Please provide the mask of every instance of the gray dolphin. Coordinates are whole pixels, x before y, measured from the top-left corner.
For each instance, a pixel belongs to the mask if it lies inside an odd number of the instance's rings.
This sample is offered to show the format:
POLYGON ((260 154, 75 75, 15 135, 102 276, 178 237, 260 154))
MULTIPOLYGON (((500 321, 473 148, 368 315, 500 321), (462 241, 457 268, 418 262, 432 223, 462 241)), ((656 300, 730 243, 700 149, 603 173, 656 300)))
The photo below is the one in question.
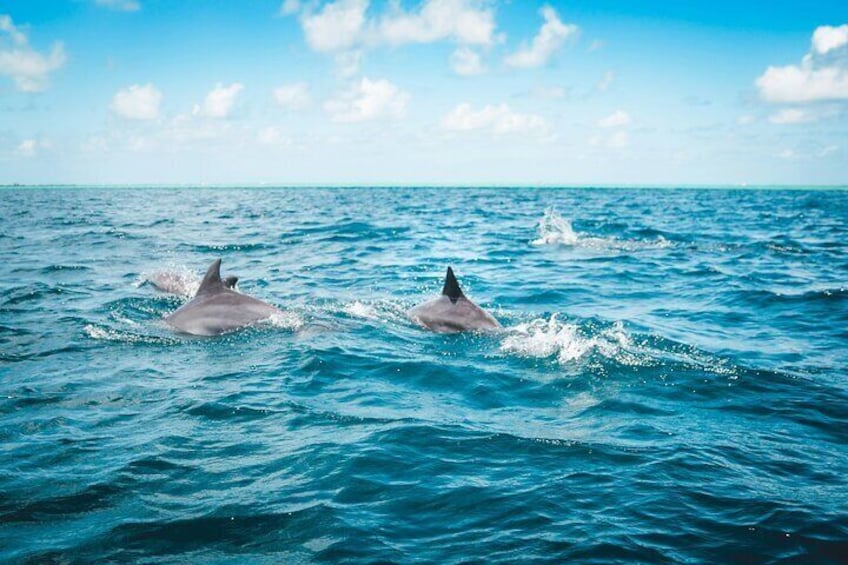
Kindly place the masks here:
POLYGON ((185 333, 203 336, 217 335, 241 328, 283 313, 278 308, 259 300, 234 291, 226 285, 220 274, 221 259, 217 259, 210 266, 194 298, 174 312, 164 318, 169 325, 185 333))
MULTIPOLYGON (((146 281, 153 285, 159 291, 180 296, 191 297, 194 293, 195 281, 192 275, 177 272, 165 271, 159 271, 147 278, 146 281)), ((239 279, 235 276, 229 276, 222 279, 224 286, 234 290, 239 279)))
POLYGON ((433 331, 441 333, 452 333, 470 330, 495 330, 502 327, 495 318, 471 301, 463 294, 451 268, 448 267, 443 289, 440 297, 412 308, 407 314, 410 319, 433 331))

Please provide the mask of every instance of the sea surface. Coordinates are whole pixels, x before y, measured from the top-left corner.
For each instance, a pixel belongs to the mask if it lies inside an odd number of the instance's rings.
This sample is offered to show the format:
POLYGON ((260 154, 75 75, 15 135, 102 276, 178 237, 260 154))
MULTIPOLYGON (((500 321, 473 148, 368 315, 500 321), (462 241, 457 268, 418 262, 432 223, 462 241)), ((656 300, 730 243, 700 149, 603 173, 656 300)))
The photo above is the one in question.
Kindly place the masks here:
POLYGON ((65 563, 373 563, 565 563, 848 563, 848 191, 819 190, 439 188, 78 188, 0 189, 0 562, 65 563), (161 293, 144 281, 163 270, 178 273, 194 286, 213 259, 223 259, 223 274, 240 276, 239 291, 280 306, 286 317, 214 339, 179 335, 161 321, 187 298, 161 293), (468 296, 497 316, 505 330, 492 334, 434 334, 406 320, 405 310, 438 294, 450 264, 468 296))

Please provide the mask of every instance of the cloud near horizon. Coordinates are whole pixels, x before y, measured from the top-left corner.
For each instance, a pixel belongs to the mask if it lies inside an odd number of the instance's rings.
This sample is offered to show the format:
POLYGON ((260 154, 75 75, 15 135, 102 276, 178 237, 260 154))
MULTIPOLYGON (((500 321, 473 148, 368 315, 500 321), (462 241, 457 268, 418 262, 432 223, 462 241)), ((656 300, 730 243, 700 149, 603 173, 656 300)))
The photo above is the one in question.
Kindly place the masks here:
POLYGON ((41 53, 30 46, 28 36, 16 26, 9 15, 0 14, 0 40, 5 35, 11 44, 5 48, 0 42, 0 74, 10 77, 14 82, 18 90, 25 92, 40 92, 46 90, 49 85, 49 77, 51 73, 61 68, 65 63, 67 59, 63 44, 59 42, 55 42, 48 53, 41 53))

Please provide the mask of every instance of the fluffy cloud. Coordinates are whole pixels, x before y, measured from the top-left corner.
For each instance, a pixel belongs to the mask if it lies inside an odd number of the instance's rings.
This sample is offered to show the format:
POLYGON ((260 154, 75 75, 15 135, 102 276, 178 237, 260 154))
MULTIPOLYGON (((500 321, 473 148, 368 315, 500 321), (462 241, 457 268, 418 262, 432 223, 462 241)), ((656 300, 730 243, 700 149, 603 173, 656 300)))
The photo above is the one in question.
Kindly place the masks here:
POLYGON ((478 75, 484 73, 486 69, 479 54, 473 50, 466 47, 460 47, 453 52, 450 59, 450 63, 452 68, 457 75, 468 76, 478 75))
POLYGON ((234 83, 228 86, 224 86, 220 83, 208 93, 202 105, 195 105, 193 112, 196 115, 212 118, 226 118, 230 116, 235 105, 237 97, 244 88, 242 84, 238 83, 234 83))
POLYGON ((351 48, 362 39, 362 32, 365 22, 365 13, 368 7, 368 0, 338 0, 329 3, 316 13, 305 13, 301 19, 301 25, 308 44, 314 51, 327 52, 339 51, 351 48))
POLYGON ((334 121, 343 122, 360 122, 378 119, 397 118, 402 117, 405 113, 409 95, 387 80, 378 80, 372 81, 367 78, 362 78, 360 82, 356 83, 348 90, 342 93, 337 97, 325 103, 325 109, 331 116, 334 121))
POLYGON ((94 0, 97 5, 106 7, 114 10, 132 12, 137 11, 141 8, 139 2, 135 0, 94 0))
POLYGON ((837 27, 829 26, 820 26, 814 32, 812 39, 812 44, 814 49, 818 54, 823 55, 831 51, 842 47, 848 44, 848 23, 837 27))
POLYGON ((288 14, 300 12, 300 22, 308 45, 315 51, 327 53, 337 53, 357 48, 416 43, 431 43, 444 40, 449 40, 461 45, 489 46, 495 41, 495 23, 493 11, 488 8, 486 0, 425 0, 417 11, 406 11, 397 3, 391 3, 387 13, 378 18, 367 18, 370 0, 335 0, 324 5, 318 10, 296 1, 286 1, 281 7, 281 12, 288 14))
POLYGON ((110 108, 116 114, 124 118, 136 120, 153 120, 159 117, 159 107, 163 98, 162 93, 152 84, 134 85, 119 91, 114 95, 110 108))
POLYGON ((309 105, 310 101, 309 85, 302 82, 279 86, 274 89, 273 93, 276 103, 281 107, 294 110, 303 108, 309 105))
POLYGON ((505 62, 508 66, 520 68, 532 68, 541 66, 547 63, 552 56, 559 50, 567 38, 576 34, 580 28, 573 24, 564 24, 559 18, 555 10, 549 6, 545 6, 539 11, 545 21, 530 45, 526 45, 513 54, 506 57, 505 62))
POLYGON ((444 129, 451 131, 488 131, 497 135, 517 133, 543 135, 549 132, 549 126, 546 120, 538 115, 515 112, 507 104, 493 105, 488 105, 477 111, 470 104, 464 103, 454 108, 451 112, 444 117, 441 124, 444 129))
POLYGON ((5 75, 13 79, 18 89, 25 92, 37 92, 45 90, 48 86, 50 73, 62 67, 67 59, 61 43, 54 43, 49 53, 41 53, 33 49, 29 44, 27 36, 15 26, 10 16, 6 15, 0 15, 0 38, 5 34, 11 41, 11 45, 6 48, 0 47, 0 75, 5 75))
POLYGON ((377 25, 375 41, 395 45, 409 43, 430 43, 442 40, 451 40, 459 44, 472 45, 489 45, 493 43, 495 28, 494 13, 480 0, 425 0, 419 12, 405 12, 397 5, 389 15, 383 17, 377 25))
POLYGON ((628 113, 621 110, 618 110, 598 121, 597 126, 604 128, 608 128, 621 127, 630 125, 632 121, 628 113))
POLYGON ((848 45, 848 24, 839 27, 821 26, 813 32, 811 52, 804 56, 800 65, 770 66, 755 82, 763 99, 769 102, 782 103, 803 103, 824 100, 848 99, 848 55, 848 45))

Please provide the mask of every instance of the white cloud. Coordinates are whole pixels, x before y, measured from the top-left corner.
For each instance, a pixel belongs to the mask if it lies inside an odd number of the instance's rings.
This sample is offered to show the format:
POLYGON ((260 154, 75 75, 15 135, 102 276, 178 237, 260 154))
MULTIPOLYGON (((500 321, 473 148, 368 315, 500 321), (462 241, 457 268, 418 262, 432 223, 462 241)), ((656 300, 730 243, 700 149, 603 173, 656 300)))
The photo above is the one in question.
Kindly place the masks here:
POLYGON ((25 92, 37 92, 45 90, 48 86, 50 73, 62 67, 67 60, 62 43, 54 43, 49 53, 43 54, 33 49, 29 44, 27 36, 15 26, 10 16, 6 15, 0 15, 0 38, 4 33, 10 38, 12 45, 8 48, 0 48, 0 75, 5 75, 13 79, 18 89, 25 92))
POLYGON ((235 105, 237 97, 244 87, 241 83, 234 83, 228 86, 224 86, 220 83, 208 93, 202 105, 195 105, 193 114, 211 118, 226 118, 230 116, 235 105))
POLYGON ((545 21, 538 33, 534 38, 531 45, 523 47, 513 54, 506 57, 505 62, 508 66, 522 68, 530 68, 542 66, 559 50, 567 38, 577 33, 579 28, 573 24, 564 24, 559 18, 555 10, 551 7, 546 5, 539 10, 545 21))
POLYGON ((124 118, 138 120, 153 120, 159 117, 159 107, 163 98, 162 93, 152 84, 134 85, 117 92, 114 96, 110 107, 113 112, 124 118))
POLYGON ((761 97, 770 102, 787 102, 794 103, 833 99, 848 99, 848 70, 833 66, 816 69, 807 63, 800 66, 768 67, 764 74, 757 79, 756 83, 760 90, 761 97))
POLYGON ((297 13, 301 8, 301 2, 298 0, 284 0, 280 7, 280 14, 285 15, 289 15, 297 13))
POLYGON ((768 122, 775 124, 794 124, 812 121, 815 121, 815 116, 808 111, 798 108, 786 108, 768 117, 768 122))
POLYGON ((813 32, 812 51, 803 57, 800 65, 770 66, 755 82, 763 99, 769 102, 784 103, 801 103, 828 100, 848 99, 848 43, 848 24, 836 28, 829 26, 821 26, 813 32), (834 55, 829 55, 835 51, 839 51, 834 55))
POLYGON ((362 32, 365 21, 365 13, 369 4, 368 0, 339 0, 329 3, 316 13, 305 13, 301 19, 301 25, 308 44, 313 50, 321 52, 332 52, 352 48, 362 37, 362 32))
POLYGON ((49 150, 53 145, 49 139, 43 139, 39 140, 33 139, 25 139, 16 147, 15 154, 21 157, 28 158, 34 157, 43 150, 49 150))
POLYGON ((95 0, 95 4, 115 10, 131 12, 137 11, 141 8, 139 2, 135 0, 95 0))
POLYGON ((326 53, 346 52, 385 45, 396 46, 413 43, 431 43, 439 41, 452 41, 460 45, 491 46, 495 41, 495 18, 487 0, 424 0, 417 10, 407 11, 397 2, 390 2, 386 13, 379 17, 368 18, 370 0, 334 0, 317 9, 314 3, 284 2, 280 12, 288 14, 299 13, 301 25, 308 45, 315 51, 326 53))
POLYGON ((280 86, 274 89, 273 93, 276 103, 281 107, 294 110, 305 108, 310 104, 310 95, 308 83, 303 82, 299 82, 280 86))
POLYGON ((377 80, 373 81, 363 77, 360 81, 334 99, 327 101, 324 106, 326 111, 331 114, 332 120, 340 122, 360 122, 378 119, 399 118, 404 116, 409 95, 387 80, 377 80))
POLYGON ((464 47, 460 47, 453 52, 450 58, 450 63, 452 68, 457 75, 468 76, 478 75, 484 73, 486 69, 479 54, 470 48, 464 47))
POLYGON ((737 119, 736 121, 738 125, 748 125, 753 123, 757 120, 754 116, 750 115, 740 115, 737 119))
POLYGON ((615 73, 611 70, 607 70, 603 76, 596 86, 597 90, 601 92, 606 92, 614 81, 615 77, 615 73))
POLYGON ((487 105, 479 110, 474 110, 470 104, 464 103, 457 106, 443 118, 441 124, 444 129, 451 131, 488 131, 498 135, 516 133, 544 135, 548 133, 550 128, 546 120, 537 114, 525 114, 513 111, 507 104, 493 105, 487 105))
POLYGON ((621 127, 630 125, 632 121, 628 113, 622 110, 618 110, 598 121, 597 126, 604 128, 608 128, 621 127))
POLYGON ((376 42, 397 45, 412 43, 430 43, 442 40, 452 40, 458 44, 473 45, 490 45, 494 42, 495 22, 493 13, 482 0, 425 0, 419 12, 406 12, 396 3, 392 13, 383 17, 376 26, 376 42))
POLYGON ((781 151, 778 155, 781 159, 790 160, 798 157, 797 153, 793 149, 787 148, 781 151))
POLYGON ((812 39, 812 44, 815 51, 819 54, 823 55, 835 49, 837 49, 848 44, 848 23, 837 27, 831 26, 820 26, 814 32, 812 39))
POLYGON ((20 156, 29 158, 35 156, 37 149, 37 141, 33 139, 28 139, 21 142, 16 149, 15 153, 20 156))

